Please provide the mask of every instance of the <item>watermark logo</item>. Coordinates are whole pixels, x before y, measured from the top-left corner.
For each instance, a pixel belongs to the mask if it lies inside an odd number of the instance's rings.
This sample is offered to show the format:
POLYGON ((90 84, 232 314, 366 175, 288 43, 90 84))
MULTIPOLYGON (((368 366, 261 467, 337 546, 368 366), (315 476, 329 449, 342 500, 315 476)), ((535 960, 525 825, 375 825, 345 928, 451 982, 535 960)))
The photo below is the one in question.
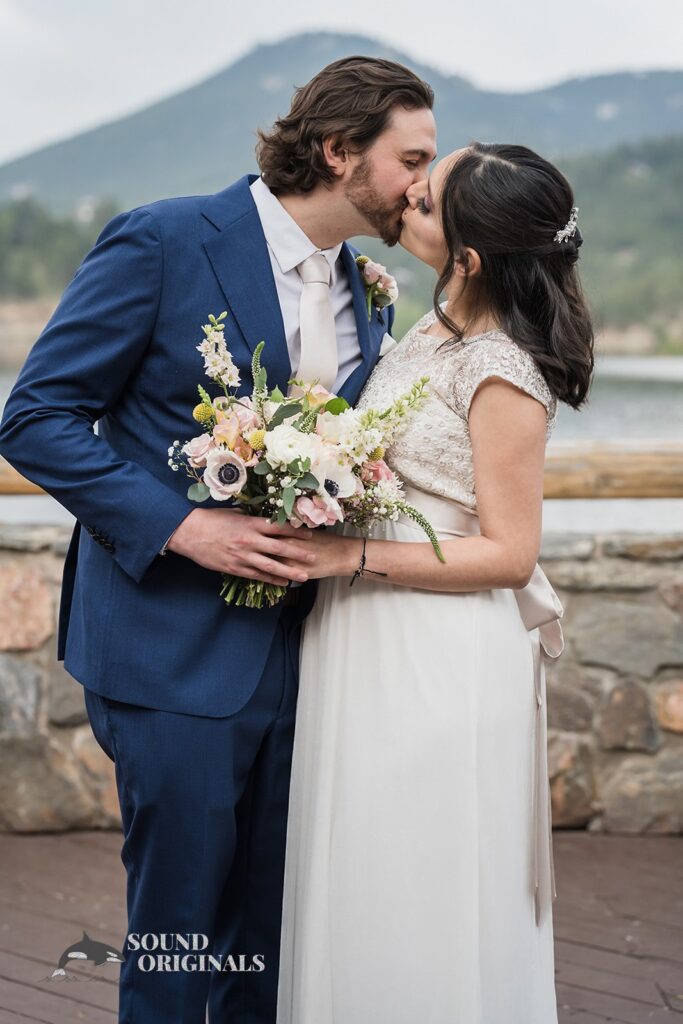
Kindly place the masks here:
POLYGON ((177 972, 200 973, 204 972, 237 973, 263 972, 266 968, 264 954, 229 953, 215 954, 209 950, 209 937, 202 933, 131 933, 127 936, 125 956, 114 945, 92 939, 84 929, 81 939, 64 949, 52 974, 43 980, 87 981, 96 978, 95 974, 74 969, 87 965, 99 967, 132 961, 136 969, 144 973, 158 972, 162 973, 177 972))
POLYGON ((92 939, 84 929, 81 940, 72 944, 63 951, 59 959, 57 966, 48 980, 88 980, 81 975, 75 975, 67 970, 68 966, 89 962, 98 967, 108 964, 125 963, 125 957, 112 945, 92 939))
POLYGON ((144 973, 159 972, 208 972, 233 973, 260 972, 265 970, 265 957, 261 954, 215 954, 208 952, 209 942, 208 936, 202 933, 132 933, 128 935, 127 950, 137 954, 137 968, 144 973))

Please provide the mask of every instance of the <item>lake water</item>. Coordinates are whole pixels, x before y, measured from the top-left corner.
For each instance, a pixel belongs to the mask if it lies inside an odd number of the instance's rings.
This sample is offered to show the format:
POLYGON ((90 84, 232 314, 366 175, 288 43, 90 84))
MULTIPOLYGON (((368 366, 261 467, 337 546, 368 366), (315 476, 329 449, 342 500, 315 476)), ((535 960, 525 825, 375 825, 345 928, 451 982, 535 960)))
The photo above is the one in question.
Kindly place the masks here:
MULTIPOLYGON (((553 439, 558 441, 663 440, 683 441, 683 357, 610 357, 599 358, 589 404, 579 413, 561 405, 553 439)), ((544 528, 545 532, 566 530, 589 532, 594 530, 683 531, 683 500, 667 499, 615 500, 597 500, 546 501, 544 507, 544 528)), ((0 522, 73 523, 73 517, 49 496, 0 496, 0 522)), ((15 378, 14 374, 0 373, 0 410, 4 405, 15 378)))

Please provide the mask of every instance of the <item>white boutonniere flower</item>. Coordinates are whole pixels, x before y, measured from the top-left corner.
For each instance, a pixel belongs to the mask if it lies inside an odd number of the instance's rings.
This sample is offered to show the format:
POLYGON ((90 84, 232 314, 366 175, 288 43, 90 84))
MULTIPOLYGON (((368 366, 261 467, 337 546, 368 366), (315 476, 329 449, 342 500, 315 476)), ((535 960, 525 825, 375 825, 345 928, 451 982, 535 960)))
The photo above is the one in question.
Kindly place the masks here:
POLYGON ((373 304, 377 309, 381 309, 392 304, 398 299, 399 291, 395 278, 388 273, 385 266, 370 260, 366 255, 358 255, 355 262, 361 273, 365 289, 368 314, 368 319, 371 319, 373 304))

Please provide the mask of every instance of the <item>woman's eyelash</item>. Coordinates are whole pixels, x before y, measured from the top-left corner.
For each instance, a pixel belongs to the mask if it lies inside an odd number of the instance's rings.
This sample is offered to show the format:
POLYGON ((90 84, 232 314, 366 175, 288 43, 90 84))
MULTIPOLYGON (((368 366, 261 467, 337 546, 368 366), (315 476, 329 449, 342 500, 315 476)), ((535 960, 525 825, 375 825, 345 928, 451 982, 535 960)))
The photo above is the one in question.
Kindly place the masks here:
POLYGON ((426 202, 426 197, 420 197, 417 202, 417 206, 421 213, 425 214, 429 214, 431 211, 426 202))

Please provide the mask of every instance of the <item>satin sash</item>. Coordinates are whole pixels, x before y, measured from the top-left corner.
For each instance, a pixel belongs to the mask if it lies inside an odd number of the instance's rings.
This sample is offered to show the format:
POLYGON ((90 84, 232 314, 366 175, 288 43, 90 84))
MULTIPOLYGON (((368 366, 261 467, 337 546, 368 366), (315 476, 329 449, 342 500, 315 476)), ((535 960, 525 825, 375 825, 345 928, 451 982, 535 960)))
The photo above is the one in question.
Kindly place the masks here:
MULTIPOLYGON (((558 659, 565 647, 560 621, 564 612, 563 606, 540 566, 536 564, 532 577, 524 588, 513 590, 523 624, 531 634, 534 684, 536 707, 534 728, 532 818, 532 883, 536 925, 541 923, 543 907, 549 907, 557 896, 555 878, 552 838, 552 823, 547 754, 547 731, 545 661, 558 659)), ((478 514, 455 501, 405 486, 405 500, 425 515, 440 538, 477 536, 481 534, 478 514)), ((420 526, 401 514, 399 521, 421 531, 420 526)))

